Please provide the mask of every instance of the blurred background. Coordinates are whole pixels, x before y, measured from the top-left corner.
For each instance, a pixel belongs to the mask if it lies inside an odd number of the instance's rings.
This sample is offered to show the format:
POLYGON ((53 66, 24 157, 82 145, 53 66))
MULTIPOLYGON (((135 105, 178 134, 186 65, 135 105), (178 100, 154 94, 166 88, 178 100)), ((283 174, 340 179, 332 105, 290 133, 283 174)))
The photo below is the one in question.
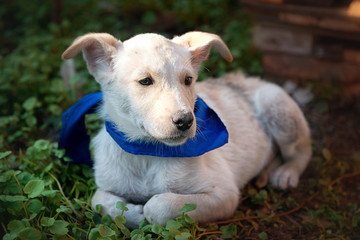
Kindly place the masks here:
MULTIPOLYGON (((56 143, 61 124, 61 114, 84 94, 99 91, 99 86, 88 73, 81 56, 76 57, 73 61, 63 62, 60 57, 63 52, 77 36, 90 32, 108 32, 123 41, 138 33, 155 32, 170 38, 194 30, 211 32, 220 35, 235 57, 233 63, 227 63, 214 51, 201 70, 199 80, 209 77, 216 77, 232 71, 242 71, 249 75, 256 75, 283 86, 300 105, 309 121, 313 137, 314 160, 305 174, 306 183, 299 188, 300 194, 294 196, 300 203, 308 193, 318 189, 320 180, 326 185, 330 180, 349 172, 360 171, 360 0, 205 0, 201 1, 173 0, 47 0, 35 0, 29 1, 9 0, 0 2, 0 151, 11 150, 14 161, 21 158, 26 149, 39 139, 45 139, 56 143)), ((360 177, 356 176, 337 186, 337 195, 331 195, 331 202, 325 202, 328 196, 310 205, 314 212, 320 211, 322 204, 326 205, 322 211, 315 214, 312 218, 299 216, 290 220, 294 222, 295 228, 283 226, 282 231, 288 237, 293 238, 297 222, 313 224, 317 215, 323 222, 319 225, 305 228, 305 235, 311 236, 313 228, 330 237, 349 236, 351 240, 359 233, 360 219, 359 201, 360 189, 360 177), (334 235, 335 229, 340 229, 340 234, 334 235)), ((281 236, 280 232, 272 231, 270 236, 281 236)), ((89 128, 95 131, 99 126, 90 124, 89 128)), ((269 227, 261 225, 263 230, 269 227)))
POLYGON ((359 80, 360 76, 360 1, 338 0, 320 0, 316 1, 306 0, 266 0, 260 1, 240 0, 241 5, 252 15, 257 19, 253 29, 253 41, 257 49, 262 52, 262 64, 266 74, 277 77, 311 81, 315 84, 320 81, 339 87, 345 95, 358 94, 360 90, 359 80))

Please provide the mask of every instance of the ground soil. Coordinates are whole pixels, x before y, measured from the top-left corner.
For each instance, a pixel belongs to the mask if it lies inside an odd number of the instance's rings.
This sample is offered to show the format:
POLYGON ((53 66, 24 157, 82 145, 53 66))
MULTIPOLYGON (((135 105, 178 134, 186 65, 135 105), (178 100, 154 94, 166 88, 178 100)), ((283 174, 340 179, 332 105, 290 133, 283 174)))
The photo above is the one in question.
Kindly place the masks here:
MULTIPOLYGON (((328 172, 329 178, 333 180, 340 177, 339 172, 335 170, 337 168, 336 163, 341 163, 346 166, 346 174, 350 174, 359 171, 360 161, 360 97, 352 96, 350 97, 339 95, 327 101, 328 109, 320 111, 316 106, 316 100, 308 105, 304 110, 305 115, 308 120, 312 132, 314 155, 313 160, 302 177, 302 181, 313 178, 318 178, 316 163, 317 160, 322 154, 323 149, 328 149, 331 153, 331 157, 334 164, 334 170, 328 172)), ((302 228, 302 223, 312 220, 304 216, 304 211, 299 211, 281 219, 292 224, 281 224, 279 229, 269 229, 269 239, 319 239, 319 233, 315 228, 313 233, 309 228, 302 228)), ((337 190, 339 204, 336 210, 347 212, 350 204, 357 204, 358 208, 360 207, 360 175, 356 174, 340 181, 332 186, 337 190)), ((309 190, 305 184, 299 189, 291 191, 292 196, 300 203, 309 199, 309 190)), ((303 208, 317 209, 323 203, 322 194, 320 194, 313 199, 305 204, 303 208)), ((344 239, 360 239, 360 227, 351 232, 342 232, 344 239)), ((317 223, 325 229, 331 226, 331 220, 324 220, 317 223)))
MULTIPOLYGON (((299 205, 303 204, 300 209, 284 216, 280 217, 273 225, 269 224, 260 225, 260 231, 266 232, 269 239, 360 239, 360 227, 348 228, 344 227, 336 233, 338 227, 332 219, 319 219, 315 220, 307 215, 308 210, 315 211, 325 205, 330 204, 332 208, 345 218, 352 215, 349 211, 349 206, 357 203, 357 211, 359 211, 360 205, 360 114, 360 97, 338 95, 326 100, 322 99, 316 99, 303 108, 304 113, 309 123, 312 132, 313 148, 313 160, 310 164, 302 177, 300 186, 297 189, 289 190, 282 195, 285 197, 292 196, 299 205), (324 161, 324 149, 327 149, 331 154, 331 159, 325 170, 321 173, 318 161, 324 161), (324 185, 311 183, 310 182, 329 178, 329 186, 324 195, 324 185), (333 205, 330 200, 326 199, 333 191, 336 196, 334 198, 336 202, 333 205), (340 165, 344 168, 344 173, 339 173, 340 165), (324 104, 328 106, 325 108, 319 106, 324 104), (335 178, 339 181, 334 182, 335 178)), ((248 236, 242 235, 240 239, 259 239, 259 231, 248 236)), ((251 203, 243 202, 250 208, 252 207, 251 203)))

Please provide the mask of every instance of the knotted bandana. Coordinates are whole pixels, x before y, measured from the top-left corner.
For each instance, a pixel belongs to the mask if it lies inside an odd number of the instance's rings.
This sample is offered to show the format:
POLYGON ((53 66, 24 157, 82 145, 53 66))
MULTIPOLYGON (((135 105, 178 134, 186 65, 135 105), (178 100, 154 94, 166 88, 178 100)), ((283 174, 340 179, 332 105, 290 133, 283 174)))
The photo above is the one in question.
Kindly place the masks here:
MULTIPOLYGON (((197 125, 197 129, 195 137, 187 140, 184 144, 177 146, 169 146, 160 142, 130 141, 126 138, 124 133, 120 132, 112 122, 106 120, 105 123, 106 130, 116 143, 126 152, 137 155, 147 155, 161 157, 196 157, 222 146, 228 142, 228 133, 225 126, 215 112, 199 97, 196 100, 194 111, 197 125)), ((100 92, 86 95, 82 98, 74 105, 67 110, 62 116, 62 127, 59 139, 59 148, 64 148, 66 151, 66 156, 70 157, 74 163, 84 163, 92 166, 89 148, 90 138, 86 131, 85 122, 85 114, 95 113, 102 100, 103 94, 100 92)))

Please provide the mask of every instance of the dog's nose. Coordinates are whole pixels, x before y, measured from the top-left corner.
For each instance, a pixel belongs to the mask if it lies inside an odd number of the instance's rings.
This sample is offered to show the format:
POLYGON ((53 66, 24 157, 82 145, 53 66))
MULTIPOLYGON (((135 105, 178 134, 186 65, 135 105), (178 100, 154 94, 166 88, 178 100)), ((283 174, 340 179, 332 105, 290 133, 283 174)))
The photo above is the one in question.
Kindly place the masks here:
POLYGON ((185 131, 191 127, 193 123, 194 118, 192 113, 190 112, 185 112, 181 111, 176 113, 172 116, 172 122, 174 123, 178 130, 185 131))

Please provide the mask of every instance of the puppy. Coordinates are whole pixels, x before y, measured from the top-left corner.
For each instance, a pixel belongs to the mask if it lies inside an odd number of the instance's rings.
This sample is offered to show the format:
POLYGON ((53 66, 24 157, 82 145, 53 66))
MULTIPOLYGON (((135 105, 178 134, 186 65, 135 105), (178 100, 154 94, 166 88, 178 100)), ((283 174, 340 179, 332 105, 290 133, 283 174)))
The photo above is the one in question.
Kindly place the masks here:
POLYGON ((123 42, 106 33, 90 33, 76 39, 62 55, 63 59, 72 58, 82 51, 89 71, 100 85, 103 95, 101 115, 115 126, 116 130, 123 133, 128 141, 158 144, 173 147, 180 146, 202 134, 202 130, 197 127, 201 119, 196 119, 195 106, 199 96, 218 115, 229 134, 227 144, 194 157, 166 157, 130 153, 118 145, 104 127, 92 141, 94 149, 94 164, 95 180, 98 188, 92 199, 92 205, 102 204, 102 214, 108 214, 113 218, 122 212, 115 207, 118 200, 127 203, 128 211, 124 213, 129 227, 135 228, 144 217, 151 223, 163 224, 179 215, 179 209, 186 203, 196 204, 197 208, 189 213, 190 217, 203 223, 232 217, 238 205, 241 188, 250 180, 260 173, 269 179, 273 186, 282 189, 296 186, 311 157, 310 134, 307 123, 301 111, 294 101, 279 86, 254 78, 246 78, 240 73, 227 75, 218 79, 211 79, 197 83, 198 72, 202 62, 208 58, 211 48, 216 49, 226 61, 233 61, 232 54, 218 35, 202 32, 190 32, 171 40, 156 34, 141 34, 123 42), (280 152, 282 162, 274 161, 280 152))

